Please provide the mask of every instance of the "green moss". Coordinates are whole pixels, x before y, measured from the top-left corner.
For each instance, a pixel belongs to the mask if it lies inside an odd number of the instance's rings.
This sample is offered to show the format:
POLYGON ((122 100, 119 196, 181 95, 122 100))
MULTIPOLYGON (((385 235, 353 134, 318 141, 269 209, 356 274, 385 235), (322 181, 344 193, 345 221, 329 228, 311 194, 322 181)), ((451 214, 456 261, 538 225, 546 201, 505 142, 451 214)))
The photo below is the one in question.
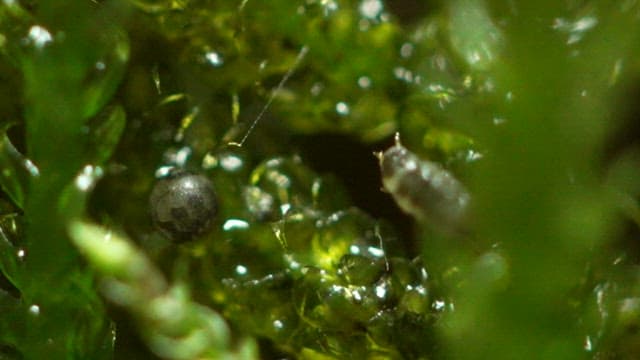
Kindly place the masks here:
POLYGON ((639 72, 639 6, 634 2, 510 2, 471 0, 441 2, 406 15, 413 2, 343 1, 173 1, 108 0, 79 2, 7 1, 0 3, 0 245, 0 358, 276 358, 467 358, 639 358, 637 333, 639 318, 637 136, 634 125, 639 72), (327 134, 346 136, 355 144, 347 150, 327 141, 321 157, 346 161, 345 151, 368 153, 385 149, 398 130, 407 149, 448 168, 471 189, 473 214, 469 232, 447 235, 420 219, 407 222, 391 202, 367 203, 358 199, 377 199, 359 183, 381 184, 379 177, 361 179, 376 162, 354 164, 349 176, 321 167, 308 143, 327 134), (202 173, 214 182, 219 207, 210 231, 187 243, 175 243, 151 225, 148 196, 156 178, 172 166, 202 173), (229 145, 240 140, 270 99, 274 101, 242 147, 229 145), (118 336, 134 333, 143 341, 127 341, 118 336))

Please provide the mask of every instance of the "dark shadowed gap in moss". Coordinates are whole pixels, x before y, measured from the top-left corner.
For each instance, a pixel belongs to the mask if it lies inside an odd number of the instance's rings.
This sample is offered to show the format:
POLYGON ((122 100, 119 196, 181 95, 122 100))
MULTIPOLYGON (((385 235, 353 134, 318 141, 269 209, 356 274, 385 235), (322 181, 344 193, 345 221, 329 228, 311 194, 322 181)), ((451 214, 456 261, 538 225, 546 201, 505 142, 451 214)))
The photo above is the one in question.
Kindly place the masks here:
POLYGON ((320 173, 326 173, 336 175, 347 189, 354 205, 375 217, 391 222, 401 237, 402 242, 409 254, 418 255, 420 246, 411 241, 415 238, 413 230, 414 222, 411 217, 402 212, 389 194, 383 192, 378 161, 373 153, 384 150, 390 146, 392 140, 370 144, 363 144, 346 135, 319 134, 313 136, 299 137, 293 140, 302 155, 309 163, 312 168, 320 173))

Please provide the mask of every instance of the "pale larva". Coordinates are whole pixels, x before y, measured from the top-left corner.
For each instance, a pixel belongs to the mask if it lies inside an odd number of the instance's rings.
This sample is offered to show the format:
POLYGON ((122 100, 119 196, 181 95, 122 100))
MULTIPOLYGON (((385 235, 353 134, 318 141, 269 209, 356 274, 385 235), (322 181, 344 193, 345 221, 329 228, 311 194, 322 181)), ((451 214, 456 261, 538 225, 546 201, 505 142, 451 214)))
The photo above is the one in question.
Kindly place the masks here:
POLYGON ((394 199, 400 208, 420 221, 430 224, 438 230, 448 232, 459 232, 465 230, 469 209, 470 195, 464 186, 448 171, 436 163, 422 159, 401 145, 398 132, 396 134, 395 145, 384 151, 376 154, 379 160, 383 187, 394 199))

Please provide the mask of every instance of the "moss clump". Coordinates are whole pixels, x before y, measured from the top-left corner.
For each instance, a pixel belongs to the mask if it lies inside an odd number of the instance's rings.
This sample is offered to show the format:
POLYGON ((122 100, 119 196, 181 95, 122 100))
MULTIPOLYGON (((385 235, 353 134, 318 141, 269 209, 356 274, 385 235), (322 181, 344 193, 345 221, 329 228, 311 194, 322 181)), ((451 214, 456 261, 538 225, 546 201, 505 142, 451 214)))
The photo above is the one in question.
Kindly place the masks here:
POLYGON ((544 1, 530 4, 482 0, 458 0, 421 6, 409 1, 200 1, 109 0, 88 2, 3 1, 0 5, 0 308, 0 358, 274 358, 468 358, 639 358, 637 330, 640 321, 637 232, 638 228, 637 143, 634 96, 640 71, 639 6, 631 1, 617 3, 544 1), (473 203, 468 233, 440 235, 429 220, 413 219, 409 227, 392 203, 360 201, 378 198, 379 176, 370 176, 375 158, 345 167, 320 165, 347 160, 349 154, 384 150, 397 130, 408 149, 451 170, 469 189, 473 203), (152 226, 148 197, 155 180, 173 167, 199 173, 213 181, 220 209, 210 231, 180 244, 152 226), (249 125, 273 98, 272 105, 242 148, 228 145, 241 140, 249 125), (312 143, 328 133, 350 138, 351 143, 326 142, 319 157, 312 143))

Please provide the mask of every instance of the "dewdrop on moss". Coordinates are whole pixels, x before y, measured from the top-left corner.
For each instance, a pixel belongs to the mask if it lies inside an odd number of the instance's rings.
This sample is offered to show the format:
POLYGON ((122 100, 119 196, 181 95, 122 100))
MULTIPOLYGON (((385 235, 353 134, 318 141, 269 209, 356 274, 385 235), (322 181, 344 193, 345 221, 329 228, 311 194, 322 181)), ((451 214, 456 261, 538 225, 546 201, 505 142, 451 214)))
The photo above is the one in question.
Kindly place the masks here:
POLYGON ((446 232, 457 232, 465 229, 469 211, 470 195, 463 185, 449 172, 436 163, 421 159, 401 144, 398 133, 396 133, 395 144, 384 152, 375 153, 379 160, 383 187, 394 199, 400 208, 420 221, 430 224, 437 229, 446 232))

